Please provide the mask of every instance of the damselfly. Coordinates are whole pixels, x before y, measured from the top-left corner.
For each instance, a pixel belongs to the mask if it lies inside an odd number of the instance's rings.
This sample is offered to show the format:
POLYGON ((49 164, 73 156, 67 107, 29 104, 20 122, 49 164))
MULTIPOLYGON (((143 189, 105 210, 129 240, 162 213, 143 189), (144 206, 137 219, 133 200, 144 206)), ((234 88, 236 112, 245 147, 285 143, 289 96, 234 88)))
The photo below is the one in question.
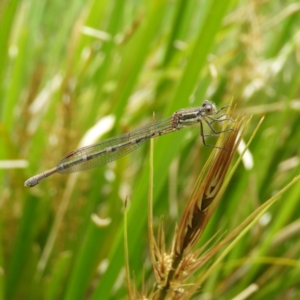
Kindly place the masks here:
POLYGON ((206 136, 218 135, 223 132, 228 131, 232 129, 217 131, 211 126, 215 122, 222 122, 226 120, 234 121, 230 118, 224 118, 225 113, 213 118, 213 116, 218 114, 228 106, 223 107, 218 111, 215 106, 210 100, 205 100, 201 107, 191 108, 178 110, 170 117, 166 119, 154 121, 147 125, 125 134, 105 140, 94 145, 87 146, 70 152, 64 156, 57 166, 40 174, 34 176, 25 181, 25 186, 32 187, 36 185, 45 178, 55 173, 68 174, 96 167, 113 161, 123 156, 137 148, 144 142, 149 139, 173 132, 177 131, 183 128, 199 123, 200 125, 200 132, 202 139, 204 145, 222 149, 223 148, 207 144, 205 140, 206 136), (204 134, 203 127, 203 120, 211 129, 214 134, 204 134))

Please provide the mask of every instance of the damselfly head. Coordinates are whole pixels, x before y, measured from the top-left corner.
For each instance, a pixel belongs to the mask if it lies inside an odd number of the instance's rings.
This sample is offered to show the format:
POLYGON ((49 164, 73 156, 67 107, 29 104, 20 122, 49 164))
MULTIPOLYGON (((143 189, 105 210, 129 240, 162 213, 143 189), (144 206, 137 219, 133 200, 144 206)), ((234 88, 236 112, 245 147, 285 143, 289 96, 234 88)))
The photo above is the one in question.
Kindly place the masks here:
POLYGON ((215 105, 215 104, 208 100, 204 100, 202 106, 204 109, 204 110, 205 115, 212 115, 217 113, 217 109, 215 105))

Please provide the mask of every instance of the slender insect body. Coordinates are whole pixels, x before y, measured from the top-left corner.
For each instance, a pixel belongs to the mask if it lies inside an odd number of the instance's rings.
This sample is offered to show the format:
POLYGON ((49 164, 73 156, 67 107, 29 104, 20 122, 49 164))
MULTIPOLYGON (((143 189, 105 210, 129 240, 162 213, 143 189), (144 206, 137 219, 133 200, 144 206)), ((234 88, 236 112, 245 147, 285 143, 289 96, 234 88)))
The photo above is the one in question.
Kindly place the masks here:
POLYGON ((72 151, 65 155, 55 168, 49 170, 30 178, 25 182, 25 186, 32 187, 39 183, 43 179, 57 172, 59 173, 66 174, 81 171, 99 166, 115 160, 123 156, 137 148, 146 141, 152 138, 167 134, 195 124, 200 124, 200 131, 204 145, 222 149, 222 148, 206 144, 203 131, 203 120, 209 126, 214 133, 216 135, 232 129, 229 129, 218 132, 210 125, 214 122, 222 122, 226 120, 234 121, 229 118, 220 119, 221 116, 214 118, 212 116, 217 114, 226 107, 224 107, 217 111, 216 106, 208 100, 205 100, 201 107, 177 110, 169 119, 159 120, 153 122, 148 125, 119 136, 111 138, 94 145, 88 146, 72 151))

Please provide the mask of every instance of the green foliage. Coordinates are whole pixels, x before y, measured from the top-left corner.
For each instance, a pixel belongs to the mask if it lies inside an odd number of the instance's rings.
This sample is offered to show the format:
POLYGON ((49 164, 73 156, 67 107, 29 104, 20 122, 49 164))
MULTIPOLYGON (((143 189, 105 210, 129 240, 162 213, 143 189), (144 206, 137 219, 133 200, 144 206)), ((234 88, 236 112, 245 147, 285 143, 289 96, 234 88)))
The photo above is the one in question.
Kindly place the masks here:
MULTIPOLYGON (((220 107, 229 103, 233 97, 237 106, 236 113, 255 114, 244 138, 248 139, 262 115, 267 115, 250 147, 250 157, 244 159, 255 164, 246 168, 242 163, 237 169, 218 208, 204 233, 203 244, 219 231, 225 235, 233 230, 256 209, 289 183, 299 172, 300 119, 299 114, 299 84, 300 6, 297 1, 219 1, 215 0, 139 1, 29 1, 13 0, 0 3, 0 200, 2 211, 0 217, 0 299, 126 299, 124 274, 123 219, 123 201, 129 196, 128 221, 129 262, 138 290, 142 291, 143 281, 153 283, 147 245, 147 200, 149 180, 148 145, 106 166, 72 175, 54 175, 30 190, 22 185, 27 178, 55 166, 66 153, 79 147, 80 141, 97 122, 110 114, 115 120, 112 128, 88 136, 91 143, 134 129, 152 119, 153 111, 157 120, 169 116, 177 109, 200 105, 204 99, 211 99, 220 107), (90 217, 93 213, 110 223, 100 226, 90 217)), ((286 192, 233 248, 218 271, 211 274, 201 287, 200 293, 219 299, 231 299, 255 282, 260 286, 254 294, 255 299, 298 299, 300 292, 299 269, 299 205, 300 185, 296 184, 286 192)), ((212 149, 202 145, 198 127, 194 127, 159 138, 155 141, 154 160, 154 213, 156 226, 160 216, 164 215, 166 239, 170 240, 181 213, 199 173, 212 149)))

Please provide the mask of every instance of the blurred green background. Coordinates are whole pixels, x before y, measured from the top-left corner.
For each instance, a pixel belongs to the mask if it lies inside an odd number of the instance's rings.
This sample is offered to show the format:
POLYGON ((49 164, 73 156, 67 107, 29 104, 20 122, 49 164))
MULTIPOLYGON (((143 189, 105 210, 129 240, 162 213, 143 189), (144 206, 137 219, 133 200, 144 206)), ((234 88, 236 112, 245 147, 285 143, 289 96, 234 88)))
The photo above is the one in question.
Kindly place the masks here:
MULTIPOLYGON (((237 170, 221 202, 202 239, 203 243, 218 232, 225 235, 230 232, 258 207, 299 174, 300 114, 300 3, 296 1, 233 0, 229 1, 206 0, 82 1, 11 0, 0 2, 0 231, 0 299, 126 299, 126 287, 124 283, 123 216, 124 199, 128 196, 130 202, 128 219, 129 257, 131 272, 138 290, 142 291, 143 281, 151 290, 153 279, 148 252, 147 227, 147 202, 149 175, 149 143, 118 161, 96 169, 70 175, 54 175, 31 189, 23 187, 25 179, 55 166, 66 153, 81 146, 129 131, 150 122, 154 111, 156 119, 167 117, 178 109, 201 105, 204 99, 211 99, 219 108, 233 100, 237 105, 236 114, 255 114, 245 136, 246 142, 260 118, 266 115, 264 122, 250 147, 249 153, 237 170)), ((220 267, 201 287, 197 299, 231 299, 255 282, 259 288, 248 299, 300 299, 300 225, 299 210, 300 184, 295 184, 284 195, 233 250, 220 267)), ((154 154, 154 217, 156 225, 163 214, 167 241, 169 241, 198 174, 212 149, 202 145, 198 126, 156 139, 154 154)))

